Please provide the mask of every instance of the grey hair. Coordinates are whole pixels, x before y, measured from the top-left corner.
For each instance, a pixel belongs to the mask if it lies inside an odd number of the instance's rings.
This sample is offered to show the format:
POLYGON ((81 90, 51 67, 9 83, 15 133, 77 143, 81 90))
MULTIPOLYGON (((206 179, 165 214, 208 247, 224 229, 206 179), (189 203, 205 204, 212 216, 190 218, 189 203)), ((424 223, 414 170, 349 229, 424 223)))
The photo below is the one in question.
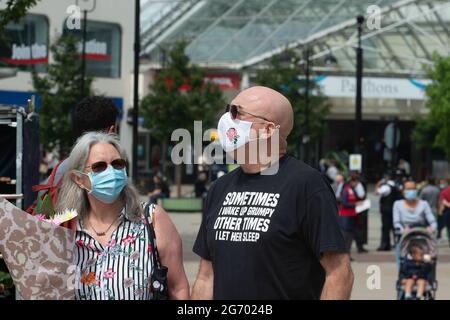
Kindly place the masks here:
MULTIPOLYGON (((82 219, 86 217, 90 208, 89 201, 87 195, 87 191, 79 187, 71 178, 71 174, 75 171, 84 171, 89 155, 92 146, 98 143, 109 143, 115 147, 123 159, 127 159, 126 153, 120 144, 117 135, 113 134, 107 134, 103 132, 88 132, 79 138, 72 150, 68 159, 68 165, 59 194, 56 206, 56 211, 60 212, 66 209, 72 209, 76 210, 80 219, 82 219)), ((143 212, 142 206, 139 200, 139 195, 135 187, 128 181, 127 185, 123 189, 120 196, 126 205, 126 213, 129 218, 135 220, 142 216, 143 212)))

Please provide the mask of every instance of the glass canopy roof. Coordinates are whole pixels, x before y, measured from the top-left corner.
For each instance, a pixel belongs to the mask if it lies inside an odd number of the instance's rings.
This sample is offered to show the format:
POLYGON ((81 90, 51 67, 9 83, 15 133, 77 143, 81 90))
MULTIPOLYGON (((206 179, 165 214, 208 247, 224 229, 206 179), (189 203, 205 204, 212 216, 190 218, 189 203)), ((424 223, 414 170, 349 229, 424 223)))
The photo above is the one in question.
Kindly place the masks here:
POLYGON ((282 52, 288 47, 302 51, 308 46, 312 54, 311 58, 315 67, 344 72, 355 70, 356 22, 356 15, 363 14, 366 18, 363 32, 364 64, 365 72, 417 74, 423 74, 423 65, 430 64, 433 51, 446 55, 450 54, 450 1, 430 0, 231 0, 153 0, 147 0, 142 2, 142 49, 156 62, 160 61, 161 55, 179 40, 188 41, 187 53, 194 63, 212 67, 235 68, 253 68, 263 65, 271 57, 282 52), (379 26, 372 10, 375 4, 381 11, 379 26), (325 59, 331 55, 336 63, 332 65, 326 64, 325 59))

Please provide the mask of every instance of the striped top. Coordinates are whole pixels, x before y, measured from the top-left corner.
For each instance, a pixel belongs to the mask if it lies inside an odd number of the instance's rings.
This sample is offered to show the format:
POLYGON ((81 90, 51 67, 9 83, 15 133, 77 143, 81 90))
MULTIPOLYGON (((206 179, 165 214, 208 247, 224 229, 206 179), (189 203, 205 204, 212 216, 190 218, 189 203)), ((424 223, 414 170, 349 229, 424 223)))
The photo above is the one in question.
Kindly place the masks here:
POLYGON ((76 275, 75 299, 80 300, 150 300, 152 296, 150 289, 150 278, 153 270, 152 259, 152 249, 145 218, 143 217, 137 221, 130 220, 123 209, 121 213, 120 224, 112 234, 111 239, 105 247, 87 233, 82 224, 81 219, 77 222, 75 259, 77 268, 76 275))

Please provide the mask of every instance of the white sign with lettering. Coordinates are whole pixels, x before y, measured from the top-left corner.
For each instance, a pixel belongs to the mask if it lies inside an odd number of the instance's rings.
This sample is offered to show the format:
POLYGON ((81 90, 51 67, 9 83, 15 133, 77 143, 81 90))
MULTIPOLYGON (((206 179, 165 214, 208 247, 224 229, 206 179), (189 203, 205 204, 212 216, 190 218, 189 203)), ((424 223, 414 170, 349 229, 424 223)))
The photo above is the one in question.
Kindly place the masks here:
MULTIPOLYGON (((363 98, 403 99, 420 100, 424 100, 426 86, 432 81, 427 79, 381 78, 368 77, 363 78, 362 91, 363 98)), ((321 88, 322 93, 326 96, 333 97, 355 97, 356 91, 356 81, 355 77, 322 76, 316 78, 316 82, 321 88)))

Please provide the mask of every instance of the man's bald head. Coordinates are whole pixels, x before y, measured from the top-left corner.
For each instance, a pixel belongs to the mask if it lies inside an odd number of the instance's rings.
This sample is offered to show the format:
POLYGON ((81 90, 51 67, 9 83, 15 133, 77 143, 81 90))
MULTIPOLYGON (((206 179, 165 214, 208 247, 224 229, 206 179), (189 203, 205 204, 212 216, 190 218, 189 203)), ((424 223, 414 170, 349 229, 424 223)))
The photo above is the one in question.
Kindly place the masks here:
POLYGON ((280 126, 279 130, 281 139, 286 140, 286 139, 292 130, 293 126, 293 109, 288 99, 280 93, 270 88, 261 86, 255 86, 250 88, 246 89, 241 92, 233 99, 232 104, 241 106, 244 111, 263 117, 271 121, 280 126))

